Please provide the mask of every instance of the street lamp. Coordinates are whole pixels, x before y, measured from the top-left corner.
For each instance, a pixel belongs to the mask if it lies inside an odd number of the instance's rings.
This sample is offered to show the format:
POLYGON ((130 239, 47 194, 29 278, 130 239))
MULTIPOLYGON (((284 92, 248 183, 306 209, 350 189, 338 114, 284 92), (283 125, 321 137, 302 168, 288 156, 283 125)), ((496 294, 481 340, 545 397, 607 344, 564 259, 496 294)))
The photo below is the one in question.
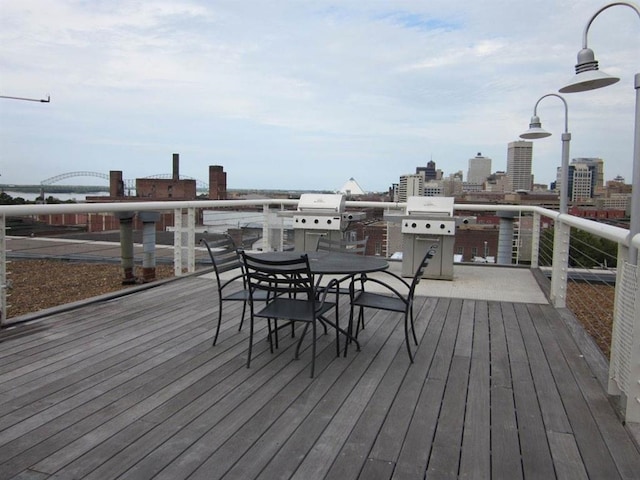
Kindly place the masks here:
POLYGON ((542 128, 540 120, 537 114, 537 107, 541 100, 547 97, 554 97, 558 98, 563 102, 565 111, 565 118, 564 131, 561 138, 562 140, 561 180, 560 191, 560 213, 567 213, 568 183, 569 150, 571 135, 568 131, 568 105, 565 99, 558 94, 550 93, 539 98, 534 107, 534 111, 530 121, 529 129, 520 135, 520 138, 527 139, 535 139, 544 138, 552 135, 542 128))
MULTIPOLYGON (((560 89, 560 93, 569 93, 580 92, 604 87, 617 82, 619 78, 610 76, 598 70, 598 63, 592 50, 588 48, 587 38, 589 28, 594 20, 601 12, 610 7, 619 5, 631 7, 640 19, 640 9, 636 4, 628 2, 615 2, 606 5, 601 8, 591 17, 584 30, 582 48, 577 57, 578 62, 575 67, 576 74, 569 84, 560 89)), ((630 240, 640 232, 640 73, 635 73, 634 86, 636 93, 635 114, 634 147, 632 174, 632 194, 630 220, 630 240)), ((638 265, 638 252, 635 246, 630 241, 629 248, 629 262, 638 265)))

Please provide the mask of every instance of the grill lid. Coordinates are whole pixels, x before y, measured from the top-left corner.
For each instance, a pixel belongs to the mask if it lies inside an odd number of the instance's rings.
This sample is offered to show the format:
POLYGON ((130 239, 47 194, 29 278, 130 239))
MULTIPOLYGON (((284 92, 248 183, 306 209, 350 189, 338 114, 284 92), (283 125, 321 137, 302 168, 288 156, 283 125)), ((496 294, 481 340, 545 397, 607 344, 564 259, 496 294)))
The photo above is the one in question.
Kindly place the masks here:
POLYGON ((301 194, 297 209, 299 213, 302 212, 314 214, 323 213, 332 214, 345 212, 345 197, 340 194, 301 194))
POLYGON ((452 217, 454 209, 454 197, 436 197, 412 196, 407 198, 406 207, 406 214, 409 215, 436 216, 447 216, 452 217))

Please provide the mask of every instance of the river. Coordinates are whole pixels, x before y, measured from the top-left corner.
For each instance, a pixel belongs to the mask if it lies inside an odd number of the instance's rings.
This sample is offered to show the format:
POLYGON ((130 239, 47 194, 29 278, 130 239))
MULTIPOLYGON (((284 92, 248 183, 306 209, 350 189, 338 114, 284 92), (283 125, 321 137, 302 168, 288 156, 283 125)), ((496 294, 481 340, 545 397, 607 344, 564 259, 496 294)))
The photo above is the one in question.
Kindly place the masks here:
MULTIPOLYGON (((86 197, 101 196, 109 196, 109 191, 104 191, 81 193, 47 193, 45 190, 45 197, 51 196, 62 201, 73 200, 80 202, 86 201, 86 197)), ((14 198, 21 197, 26 200, 33 201, 39 197, 39 193, 33 192, 28 192, 14 191, 3 189, 4 193, 14 198)))

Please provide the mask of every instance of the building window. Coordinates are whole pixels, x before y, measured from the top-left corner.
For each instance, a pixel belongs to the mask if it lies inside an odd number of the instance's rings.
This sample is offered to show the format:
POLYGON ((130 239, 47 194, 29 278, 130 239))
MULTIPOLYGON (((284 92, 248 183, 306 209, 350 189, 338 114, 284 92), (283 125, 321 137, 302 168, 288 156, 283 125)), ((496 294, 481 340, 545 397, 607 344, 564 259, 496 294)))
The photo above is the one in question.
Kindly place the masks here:
POLYGON ((458 246, 457 249, 457 254, 462 255, 464 255, 464 247, 462 246, 458 246))
POLYGON ((478 248, 476 247, 472 247, 471 251, 472 257, 473 257, 477 256, 478 252, 478 248))

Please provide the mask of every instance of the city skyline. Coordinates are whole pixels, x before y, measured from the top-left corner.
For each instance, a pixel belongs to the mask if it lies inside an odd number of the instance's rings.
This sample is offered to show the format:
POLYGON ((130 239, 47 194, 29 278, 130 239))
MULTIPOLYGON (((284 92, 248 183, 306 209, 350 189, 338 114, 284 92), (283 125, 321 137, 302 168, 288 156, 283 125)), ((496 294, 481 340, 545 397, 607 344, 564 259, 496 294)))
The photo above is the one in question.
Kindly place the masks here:
MULTIPOLYGON (((475 4, 455 0, 438 2, 398 1, 391 5, 359 0, 302 2, 281 1, 276 5, 253 1, 226 3, 213 1, 137 2, 123 0, 99 4, 38 0, 4 1, 0 13, 0 95, 51 99, 50 104, 0 99, 0 173, 3 184, 36 182, 66 172, 123 170, 129 179, 167 172, 163 167, 173 152, 181 153, 183 174, 196 178, 206 177, 206 165, 223 165, 229 176, 229 188, 298 189, 336 189, 353 176, 366 191, 383 191, 401 176, 433 160, 445 172, 467 171, 467 160, 478 152, 493 160, 493 171, 506 168, 506 145, 526 129, 536 99, 561 87, 571 78, 585 23, 603 2, 593 0, 518 2, 507 8, 498 0, 475 4)), ((582 94, 567 94, 572 157, 596 157, 606 159, 606 177, 631 177, 634 102, 633 77, 637 69, 637 18, 620 7, 598 17, 591 30, 590 43, 603 70, 622 79, 610 88, 582 94)), ((544 126, 553 136, 535 143, 532 168, 536 183, 550 184, 560 163, 562 105, 542 104, 537 112, 544 126)))

